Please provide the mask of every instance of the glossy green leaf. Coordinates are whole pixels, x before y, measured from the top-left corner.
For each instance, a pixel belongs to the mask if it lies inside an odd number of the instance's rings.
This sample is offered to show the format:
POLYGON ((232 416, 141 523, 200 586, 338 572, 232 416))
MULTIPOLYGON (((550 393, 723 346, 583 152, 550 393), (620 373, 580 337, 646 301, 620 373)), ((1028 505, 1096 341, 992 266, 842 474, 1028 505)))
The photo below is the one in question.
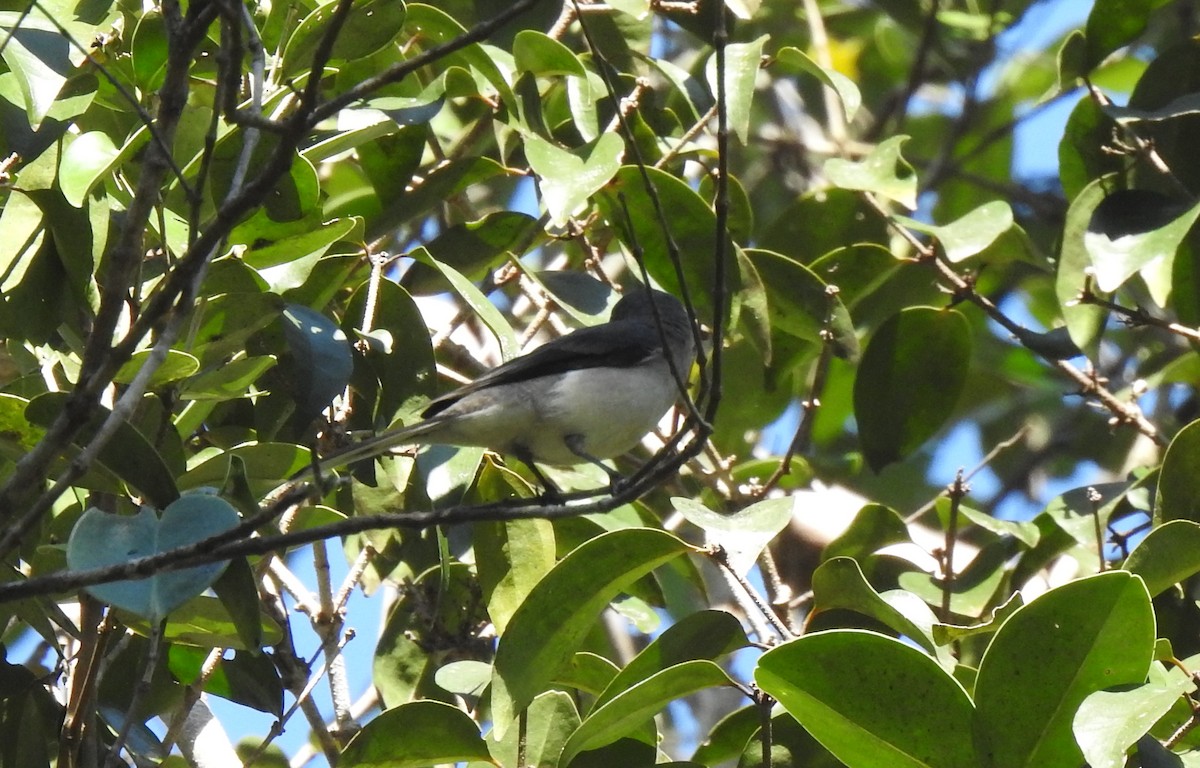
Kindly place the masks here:
POLYGON ((295 359, 294 370, 303 378, 294 384, 298 411, 307 418, 313 417, 345 389, 353 369, 353 360, 350 345, 343 331, 331 320, 322 314, 303 305, 289 304, 283 312, 284 337, 295 359))
POLYGON ((1200 421, 1195 421, 1180 430, 1171 441, 1164 456, 1156 493, 1154 513, 1156 521, 1163 522, 1178 519, 1200 522, 1200 474, 1195 471, 1200 462, 1200 421))
POLYGON ((751 705, 737 709, 721 718, 710 730, 704 740, 697 748, 693 756, 694 760, 703 765, 715 765, 736 759, 746 748, 754 734, 762 727, 762 713, 756 706, 751 705))
POLYGON ((620 168, 625 149, 624 142, 618 133, 605 133, 587 147, 573 151, 564 149, 536 135, 526 135, 524 142, 525 150, 530 166, 538 177, 543 200, 550 215, 551 224, 556 227, 563 227, 572 215, 580 211, 591 196, 610 181, 620 168))
POLYGON ((822 67, 801 50, 793 46, 784 46, 774 55, 780 64, 795 66, 819 79, 823 84, 836 92, 841 102, 845 120, 849 122, 853 120, 862 102, 861 93, 853 80, 840 72, 822 67))
MULTIPOLYGON (((528 247, 538 241, 541 227, 536 219, 525 214, 511 211, 502 211, 490 214, 478 220, 455 225, 447 228, 424 246, 430 255, 440 263, 454 268, 470 280, 476 281, 484 279, 489 271, 496 268, 507 259, 520 257, 528 247)), ((414 269, 414 274, 406 277, 408 290, 418 294, 441 291, 444 281, 436 285, 423 274, 433 272, 422 266, 414 269)))
POLYGON ((333 244, 351 235, 355 228, 361 226, 361 221, 353 217, 345 217, 322 223, 313 230, 280 239, 268 245, 246 251, 242 257, 244 262, 255 269, 261 278, 267 282, 273 291, 280 293, 300 286, 307 280, 318 260, 325 255, 333 244))
POLYGON ((493 734, 489 734, 488 740, 492 756, 501 766, 519 765, 518 754, 524 754, 526 766, 554 766, 567 740, 580 724, 580 718, 573 697, 561 691, 549 691, 536 697, 529 707, 525 729, 521 733, 512 728, 501 741, 496 741, 493 734))
POLYGON ((901 590, 893 590, 882 593, 877 592, 866 579, 858 563, 849 557, 836 557, 825 562, 813 572, 812 583, 814 602, 813 614, 832 609, 848 609, 875 619, 918 644, 932 655, 938 655, 939 649, 932 639, 932 629, 935 618, 927 606, 916 596, 901 590))
POLYGON ((860 509, 846 529, 826 545, 822 554, 822 560, 827 561, 837 557, 860 558, 873 554, 888 545, 910 541, 907 527, 899 513, 888 507, 878 504, 867 504, 860 509))
POLYGON ((513 616, 498 645, 492 690, 495 727, 502 733, 575 652, 601 612, 620 592, 657 567, 688 551, 690 547, 670 534, 650 529, 625 529, 603 534, 586 542, 564 558, 535 587, 513 616))
POLYGON ((257 494, 265 493, 279 485, 282 478, 286 478, 311 465, 311 457, 308 450, 297 445, 282 443, 257 443, 238 446, 214 456, 192 468, 177 481, 181 489, 205 487, 223 488, 231 475, 231 463, 235 458, 243 462, 252 491, 257 494))
MULTIPOLYGON (((67 563, 72 570, 88 570, 112 566, 196 543, 235 527, 241 519, 229 503, 214 495, 196 493, 182 496, 163 511, 161 518, 146 506, 135 516, 117 516, 92 507, 76 522, 67 545, 67 563)), ((209 587, 228 564, 223 561, 189 568, 158 573, 145 579, 99 584, 86 588, 99 599, 156 621, 209 587)))
POLYGON ((1126 751, 1132 746, 1187 693, 1194 691, 1197 685, 1181 670, 1175 667, 1168 672, 1157 665, 1152 669, 1151 681, 1128 690, 1110 691, 1098 691, 1088 696, 1081 704, 1074 717, 1073 733, 1090 768, 1123 768, 1126 764, 1126 751))
MULTIPOLYGON (((224 658, 205 681, 203 688, 205 692, 278 717, 282 716, 283 688, 279 672, 266 654, 238 652, 231 658, 224 658)), ((182 645, 172 645, 169 649, 168 662, 171 673, 182 683, 190 685, 197 684, 209 651, 200 648, 182 645)))
POLYGON ((470 717, 454 706, 432 701, 417 701, 388 709, 367 723, 342 751, 338 764, 343 768, 428 768, 432 765, 472 760, 490 760, 489 752, 476 724, 470 717))
POLYGON ((253 385, 266 371, 275 366, 277 358, 269 356, 245 357, 231 361, 226 364, 193 377, 185 382, 180 393, 181 398, 189 400, 214 400, 221 401, 246 397, 253 385))
POLYGON ((689 498, 677 497, 672 499, 673 507, 690 522, 704 530, 706 543, 719 545, 725 550, 730 565, 734 571, 744 576, 754 565, 765 548, 791 520, 794 502, 789 498, 766 499, 729 514, 720 514, 689 498))
POLYGON ((1079 348, 1090 354, 1094 353, 1107 312, 1099 306, 1079 304, 1078 300, 1085 285, 1088 270, 1092 268, 1092 259, 1085 244, 1087 229, 1094 211, 1105 197, 1107 185, 1113 184, 1112 179, 1102 178, 1089 183, 1074 199, 1068 210, 1063 236, 1055 287, 1056 294, 1071 338, 1079 348))
POLYGON ((757 685, 772 696, 826 748, 849 767, 886 766, 921 768, 957 768, 980 765, 972 740, 971 724, 974 711, 965 690, 927 655, 895 639, 868 632, 843 630, 810 634, 764 653, 754 673, 757 685))
POLYGON ((522 30, 513 38, 513 58, 517 72, 529 72, 537 76, 556 75, 575 75, 585 79, 587 73, 579 59, 566 45, 536 30, 522 30))
MULTIPOLYGON (((510 618, 543 576, 555 565, 555 540, 553 526, 547 520, 512 520, 510 521, 480 522, 473 526, 475 557, 484 598, 487 602, 489 615, 501 635, 510 618)), ((482 474, 508 472, 490 465, 482 474)))
MULTIPOLYGON (((133 423, 126 420, 120 422, 109 441, 100 451, 97 457, 97 462, 144 495, 145 501, 164 508, 177 499, 179 494, 174 473, 164 457, 133 423)), ((39 396, 31 401, 25 409, 25 417, 29 423, 45 428, 53 424, 64 408, 68 397, 65 392, 51 392, 39 396)), ((91 418, 77 436, 77 445, 87 445, 112 412, 101 406, 94 406, 91 418)))
POLYGON ((981 765, 998 768, 1079 765, 1084 759, 1071 730, 1078 706, 1091 694, 1102 689, 1143 682, 1154 654, 1155 619, 1143 581, 1127 573, 1112 571, 1070 583, 1042 595, 1017 611, 998 631, 981 661, 975 688, 977 715, 975 730, 981 765))
POLYGON ((875 147, 867 157, 860 161, 853 161, 840 158, 831 158, 825 162, 825 172, 833 183, 842 188, 870 192, 897 202, 911 210, 916 208, 917 178, 912 167, 900 154, 900 149, 909 137, 901 135, 889 138, 875 147))
POLYGON ((660 671, 624 690, 609 700, 597 706, 583 721, 564 746, 558 765, 565 768, 575 756, 582 752, 604 746, 630 734, 673 701, 710 688, 732 686, 733 682, 720 666, 706 659, 680 663, 660 671))
POLYGON ((69 203, 77 207, 81 206, 94 185, 101 181, 111 169, 113 161, 118 157, 119 151, 107 134, 97 131, 91 131, 78 136, 63 152, 59 177, 59 182, 62 193, 69 203))
POLYGON ((0 55, 16 77, 23 97, 26 115, 31 129, 38 130, 67 81, 66 74, 74 67, 64 54, 67 47, 61 44, 61 36, 56 27, 44 20, 24 13, 6 12, 0 18, 0 32, 7 41, 0 55), (15 28, 19 19, 21 28, 15 28))
MULTIPOLYGON (((769 35, 763 35, 755 40, 745 43, 731 43, 725 46, 724 91, 729 126, 742 144, 749 143, 751 110, 756 79, 762 63, 762 52, 769 35)), ((710 90, 714 97, 718 94, 717 83, 716 60, 715 53, 706 63, 706 75, 710 90)))
POLYGON ((971 350, 970 328, 964 317, 954 310, 940 310, 929 307, 912 307, 892 316, 876 331, 863 354, 854 388, 854 412, 858 423, 859 437, 868 463, 876 471, 911 454, 938 431, 953 411, 966 380, 971 350))
MULTIPOLYGON (((249 565, 244 557, 234 557, 214 584, 212 588, 235 626, 242 644, 233 647, 257 649, 264 645, 264 623, 269 621, 265 616, 259 596, 256 577, 249 565)), ((292 530, 298 530, 294 525, 292 530)))
POLYGON ((1168 0, 1096 0, 1088 17, 1085 30, 1087 42, 1087 63, 1089 68, 1093 68, 1102 62, 1111 53, 1134 40, 1145 29, 1150 13, 1168 0))
POLYGON ((1126 560, 1123 567, 1142 578, 1150 595, 1156 596, 1173 585, 1182 582, 1200 571, 1200 524, 1187 519, 1174 519, 1156 527, 1137 545, 1126 560))
POLYGON ((949 261, 957 263, 982 252, 1002 235, 1013 227, 1014 222, 1012 209, 1006 201, 992 201, 981 206, 948 224, 936 226, 905 217, 898 218, 906 227, 933 235, 942 247, 949 261))
MULTIPOLYGON (((178 350, 168 350, 166 357, 151 376, 147 385, 151 389, 187 378, 199 370, 200 364, 194 356, 178 350)), ((140 371, 152 354, 152 350, 144 350, 134 354, 118 371, 114 376, 114 382, 129 384, 140 371)))
POLYGON ((857 359, 859 348, 858 341, 850 314, 836 292, 808 268, 777 253, 755 249, 747 249, 745 253, 759 274, 766 289, 768 304, 768 314, 772 327, 805 340, 823 344, 823 332, 831 334, 830 342, 839 357, 852 360, 857 359))
POLYGON ((610 660, 589 652, 576 652, 569 661, 554 678, 554 683, 580 690, 597 696, 608 686, 619 671, 618 667, 610 660))
MULTIPOLYGON (((1175 204, 1163 195, 1143 190, 1121 190, 1110 194, 1094 209, 1083 243, 1091 259, 1097 289, 1107 293, 1114 291, 1133 275, 1155 263, 1169 275, 1171 271, 1171 263, 1180 244, 1200 214, 1200 203, 1188 208, 1175 204)), ((1165 304, 1167 297, 1154 293, 1157 303, 1165 304)))
POLYGON ((669 243, 660 219, 654 212, 659 208, 670 213, 668 226, 671 241, 686 258, 682 259, 683 276, 703 323, 713 316, 712 289, 716 272, 712 257, 716 234, 714 213, 709 203, 684 181, 659 169, 645 168, 655 193, 653 199, 647 191, 641 172, 635 166, 625 165, 611 182, 597 195, 595 200, 605 220, 616 231, 628 250, 635 243, 640 247, 649 274, 661 287, 677 296, 681 295, 678 276, 671 260, 669 243))
POLYGON ((520 348, 516 335, 509 323, 499 311, 473 283, 453 267, 433 258, 425 248, 419 247, 408 254, 420 263, 433 267, 439 271, 474 312, 478 313, 480 320, 494 333, 504 361, 511 359, 519 354, 520 348))
POLYGON ((451 693, 466 696, 480 696, 490 682, 492 671, 491 665, 483 662, 467 659, 454 661, 439 668, 435 674, 434 679, 438 686, 451 693))
MULTIPOLYGON (((392 42, 404 27, 406 12, 404 3, 385 0, 356 0, 330 51, 330 62, 367 57, 392 42)), ((312 56, 326 33, 337 6, 324 3, 303 18, 290 38, 282 60, 283 69, 293 73, 311 65, 312 56)))
POLYGON ((940 645, 945 645, 964 638, 981 635, 994 633, 1014 612, 1025 604, 1020 592, 1016 592, 1002 605, 992 610, 987 620, 968 626, 964 626, 936 623, 933 627, 933 637, 935 642, 940 645))
MULTIPOLYGON (((1036 525, 1030 522, 1018 522, 1007 520, 1003 520, 965 505, 959 505, 958 513, 969 522, 999 536, 1012 536, 1018 540, 1026 547, 1035 547, 1038 541, 1039 533, 1036 525)), ((943 522, 943 528, 947 527, 951 506, 949 498, 941 497, 935 504, 935 508, 940 518, 943 522)))
POLYGON ((732 615, 723 611, 708 610, 695 613, 685 617, 668 628, 648 645, 613 678, 593 704, 594 711, 636 683, 672 666, 690 661, 705 659, 715 660, 749 645, 749 641, 739 621, 732 615))

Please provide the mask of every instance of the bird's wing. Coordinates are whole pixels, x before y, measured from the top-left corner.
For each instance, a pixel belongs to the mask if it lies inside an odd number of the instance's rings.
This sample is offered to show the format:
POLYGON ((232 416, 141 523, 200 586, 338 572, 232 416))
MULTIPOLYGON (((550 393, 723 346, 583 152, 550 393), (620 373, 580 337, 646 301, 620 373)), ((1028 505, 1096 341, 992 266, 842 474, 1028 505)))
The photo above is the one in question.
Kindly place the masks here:
POLYGON ((661 355, 662 344, 656 332, 646 334, 645 323, 640 320, 622 320, 577 330, 511 360, 487 372, 472 382, 433 400, 422 414, 425 419, 436 415, 470 393, 494 386, 517 383, 573 370, 600 367, 622 368, 635 366, 653 355, 661 355))

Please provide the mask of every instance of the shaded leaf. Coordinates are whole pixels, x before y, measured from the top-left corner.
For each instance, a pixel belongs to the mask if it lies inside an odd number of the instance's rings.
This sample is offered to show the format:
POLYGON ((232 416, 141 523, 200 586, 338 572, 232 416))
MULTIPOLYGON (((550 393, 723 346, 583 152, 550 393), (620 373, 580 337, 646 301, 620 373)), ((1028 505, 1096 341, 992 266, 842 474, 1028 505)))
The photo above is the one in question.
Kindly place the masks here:
POLYGON ((490 754, 476 724, 462 711, 450 705, 427 700, 404 704, 387 710, 367 723, 342 751, 338 765, 344 768, 428 768, 432 765, 472 760, 489 760, 490 754))
POLYGON ((667 533, 650 529, 626 529, 600 535, 586 542, 564 558, 535 587, 513 616, 498 645, 492 690, 495 727, 501 736, 519 712, 525 708, 575 652, 602 610, 624 589, 655 568, 690 550, 689 546, 667 533), (562 595, 571 595, 573 599, 563 600, 562 595))
POLYGON ((972 742, 971 727, 974 710, 964 689, 927 655, 895 639, 863 631, 840 630, 807 635, 767 652, 760 658, 754 680, 839 759, 850 766, 876 766, 958 768, 980 764, 972 742))
POLYGON ((1014 766, 1060 766, 1081 764, 1084 758, 1072 734, 1072 722, 1079 705, 1093 692, 1121 684, 1140 684, 1145 678, 1154 653, 1154 618, 1147 591, 1141 580, 1127 573, 1114 571, 1073 582, 1045 593, 1017 611, 998 631, 981 661, 975 688, 977 714, 975 732, 982 765, 1007 768, 1014 766))
POLYGON ((954 310, 940 310, 929 307, 913 307, 904 310, 885 321, 872 338, 863 354, 854 388, 854 411, 858 424, 860 441, 869 464, 876 471, 911 454, 938 431, 950 415, 966 382, 971 346, 970 328, 964 317, 954 310))

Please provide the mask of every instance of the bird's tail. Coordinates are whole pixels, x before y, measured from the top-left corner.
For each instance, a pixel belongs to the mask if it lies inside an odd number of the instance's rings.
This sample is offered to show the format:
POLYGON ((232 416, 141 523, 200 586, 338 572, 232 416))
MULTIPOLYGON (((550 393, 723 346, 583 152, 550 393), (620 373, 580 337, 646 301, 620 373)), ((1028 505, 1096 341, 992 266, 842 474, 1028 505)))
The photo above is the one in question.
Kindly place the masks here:
MULTIPOLYGON (((441 426, 437 418, 424 420, 410 426, 387 431, 353 444, 328 455, 320 457, 319 464, 322 470, 332 470, 348 466, 357 462, 385 455, 395 449, 424 442, 421 438, 441 426)), ((295 479, 307 472, 307 469, 294 476, 295 479)))

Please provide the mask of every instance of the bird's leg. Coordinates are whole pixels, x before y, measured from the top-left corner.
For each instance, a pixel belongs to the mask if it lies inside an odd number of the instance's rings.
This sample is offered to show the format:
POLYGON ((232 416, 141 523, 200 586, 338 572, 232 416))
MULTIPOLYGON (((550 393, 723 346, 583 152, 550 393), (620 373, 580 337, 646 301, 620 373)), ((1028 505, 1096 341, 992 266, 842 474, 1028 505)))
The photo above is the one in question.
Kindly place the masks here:
POLYGON ((571 452, 582 459, 600 468, 608 475, 610 482, 610 492, 616 494, 619 484, 625 479, 619 472, 603 463, 600 459, 590 454, 583 449, 583 436, 578 434, 571 434, 564 437, 564 443, 571 452))
POLYGON ((545 502, 554 504, 561 503, 564 499, 562 491, 544 475, 537 466, 529 452, 521 449, 515 449, 510 451, 519 461, 527 467, 538 483, 542 486, 543 492, 540 498, 545 502))

